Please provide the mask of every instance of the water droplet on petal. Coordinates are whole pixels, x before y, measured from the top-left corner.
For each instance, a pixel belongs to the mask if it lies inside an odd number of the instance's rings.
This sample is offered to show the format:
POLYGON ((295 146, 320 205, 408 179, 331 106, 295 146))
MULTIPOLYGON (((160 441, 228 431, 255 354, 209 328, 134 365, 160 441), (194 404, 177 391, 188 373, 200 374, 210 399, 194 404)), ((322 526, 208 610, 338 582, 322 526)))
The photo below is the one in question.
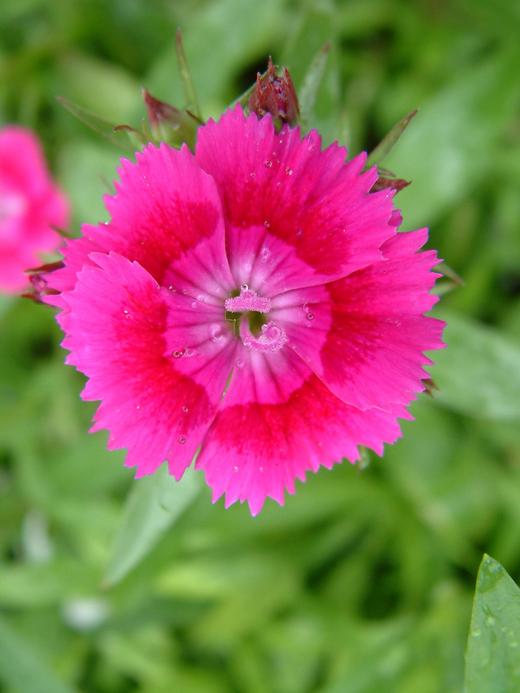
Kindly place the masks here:
POLYGON ((189 413, 189 408, 185 405, 183 406, 182 407, 182 412, 185 413, 189 413))
POLYGON ((243 368, 244 366, 245 365, 243 360, 239 359, 236 362, 237 369, 238 368, 243 368))
POLYGON ((177 350, 173 351, 173 357, 177 359, 182 357, 184 354, 184 349, 179 349, 181 350, 177 350))
POLYGON ((173 293, 177 292, 176 291, 176 290, 173 284, 168 285, 167 289, 173 293))
POLYGON ((289 167, 286 167, 285 172, 288 176, 292 176, 293 172, 293 169, 289 167))
POLYGON ((268 219, 264 220, 264 227, 268 229, 271 225, 269 221, 267 220, 268 219))
POLYGON ((311 321, 314 320, 315 315, 311 312, 307 312, 306 316, 307 320, 311 321))
POLYGON ((249 287, 247 283, 243 283, 241 286, 241 290, 244 291, 248 291, 249 289, 249 287))
POLYGON ((272 167, 273 163, 271 160, 266 160, 264 163, 265 167, 270 168, 272 167))
POLYGON ((210 332, 211 340, 215 343, 216 343, 222 340, 224 336, 221 328, 219 325, 215 325, 211 328, 210 332))
POLYGON ((177 438, 177 442, 181 445, 184 445, 186 442, 186 437, 181 435, 177 438))
POLYGON ((261 260, 264 262, 267 262, 271 254, 271 252, 268 247, 263 247, 260 253, 261 260))
POLYGON ((234 467, 233 465, 233 470, 235 473, 239 471, 239 467, 235 465, 234 467))

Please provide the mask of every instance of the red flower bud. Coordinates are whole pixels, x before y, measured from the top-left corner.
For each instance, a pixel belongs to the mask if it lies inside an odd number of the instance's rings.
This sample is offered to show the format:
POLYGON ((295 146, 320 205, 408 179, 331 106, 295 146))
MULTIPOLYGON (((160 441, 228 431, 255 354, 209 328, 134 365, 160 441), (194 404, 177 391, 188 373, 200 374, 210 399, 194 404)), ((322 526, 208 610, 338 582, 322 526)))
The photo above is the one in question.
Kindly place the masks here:
POLYGON ((261 117, 268 113, 272 115, 275 122, 279 127, 285 123, 293 125, 297 122, 299 115, 299 105, 295 89, 289 71, 285 68, 280 76, 269 57, 268 68, 264 75, 257 74, 256 82, 248 104, 250 110, 261 117))
POLYGON ((384 176, 380 176, 372 187, 371 192, 374 192, 389 188, 395 190, 397 193, 409 185, 410 185, 410 181, 407 181, 403 179, 388 177, 384 176))
POLYGON ((197 117, 187 110, 182 110, 178 109, 172 105, 155 98, 144 88, 142 94, 147 110, 148 119, 151 127, 153 136, 160 141, 165 141, 175 146, 177 146, 185 142, 190 146, 194 144, 196 136, 196 130, 201 123, 197 117))
POLYGON ((48 295, 54 295, 60 293, 56 290, 48 287, 47 274, 64 267, 63 261, 56 261, 56 262, 44 264, 38 267, 26 270, 26 272, 29 276, 29 280, 31 284, 30 290, 22 295, 26 298, 30 299, 38 303, 44 303, 43 298, 48 295))

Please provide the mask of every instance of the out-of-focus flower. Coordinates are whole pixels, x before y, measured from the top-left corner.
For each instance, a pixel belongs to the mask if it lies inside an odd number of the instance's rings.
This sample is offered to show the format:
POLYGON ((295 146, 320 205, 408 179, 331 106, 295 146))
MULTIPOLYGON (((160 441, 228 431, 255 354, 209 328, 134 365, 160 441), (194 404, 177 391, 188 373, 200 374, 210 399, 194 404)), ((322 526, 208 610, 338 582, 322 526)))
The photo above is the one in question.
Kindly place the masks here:
POLYGON ((61 239, 53 227, 62 228, 68 224, 68 205, 66 199, 50 177, 39 142, 33 133, 20 127, 10 126, 0 129, 0 290, 6 292, 16 292, 22 290, 29 282, 23 271, 39 263, 39 254, 55 250, 61 239))
POLYGON ((109 448, 128 448, 126 464, 137 468, 137 477, 152 473, 167 459, 171 474, 179 479, 198 451, 196 466, 204 471, 215 501, 225 493, 227 505, 247 501, 253 514, 259 512, 267 496, 283 504, 285 490, 293 494, 296 479, 304 480, 307 471, 359 458, 359 445, 379 453, 401 435, 397 418, 411 418, 405 408, 425 386, 425 350, 441 348, 443 323, 424 315, 437 300, 430 292, 438 275, 431 271, 438 261, 435 251, 418 252, 427 239, 427 229, 398 234, 392 188, 370 193, 379 174, 375 167, 363 173, 365 154, 346 162, 346 150, 335 144, 323 150, 316 130, 302 138, 298 129, 285 126, 277 133, 271 117, 245 116, 239 106, 199 129, 196 152, 149 145, 133 163, 123 160, 115 195, 106 199, 110 223, 83 227, 81 238, 68 242, 64 252, 65 267, 47 275, 49 286, 60 293, 45 298, 62 310, 58 319, 66 334, 63 344, 70 352, 66 360, 89 377, 82 398, 101 401, 92 430, 109 429, 109 448))

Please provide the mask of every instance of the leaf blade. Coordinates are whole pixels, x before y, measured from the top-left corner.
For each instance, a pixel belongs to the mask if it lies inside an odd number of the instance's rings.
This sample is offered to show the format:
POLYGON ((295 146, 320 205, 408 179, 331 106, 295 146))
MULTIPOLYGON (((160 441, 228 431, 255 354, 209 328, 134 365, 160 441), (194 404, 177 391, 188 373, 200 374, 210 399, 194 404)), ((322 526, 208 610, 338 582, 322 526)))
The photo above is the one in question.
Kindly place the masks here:
POLYGON ((121 581, 152 549, 166 530, 172 525, 195 498, 200 488, 199 480, 192 468, 186 471, 181 482, 176 482, 168 473, 165 465, 152 475, 136 481, 126 501, 121 525, 116 535, 104 578, 103 585, 109 587, 121 581))
POLYGON ((520 689, 520 589, 497 561, 485 554, 483 558, 478 572, 473 610, 466 654, 465 693, 513 693, 520 689))

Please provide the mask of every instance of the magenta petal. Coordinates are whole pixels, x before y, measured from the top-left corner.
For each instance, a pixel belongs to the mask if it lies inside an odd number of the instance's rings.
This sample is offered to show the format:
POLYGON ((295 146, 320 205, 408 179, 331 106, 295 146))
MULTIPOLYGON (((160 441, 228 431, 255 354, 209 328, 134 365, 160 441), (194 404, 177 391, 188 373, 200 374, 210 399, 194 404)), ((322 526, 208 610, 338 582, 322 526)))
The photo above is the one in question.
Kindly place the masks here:
POLYGON ((434 251, 414 252, 427 239, 425 230, 399 234, 382 246, 384 259, 352 274, 325 287, 329 295, 323 302, 323 316, 314 322, 312 334, 289 324, 286 329, 293 348, 332 391, 345 402, 363 409, 377 407, 390 411, 393 404, 408 404, 424 387, 422 380, 430 376, 423 366, 431 362, 422 352, 443 347, 441 337, 444 324, 440 321, 423 315, 439 300, 430 293, 438 275, 430 271, 439 261, 434 251))
POLYGON ((307 270, 294 275, 286 284, 286 290, 344 276, 380 258, 380 245, 395 234, 395 229, 389 221, 392 213, 392 191, 368 194, 378 176, 375 169, 361 173, 366 160, 365 154, 346 162, 347 151, 335 143, 322 151, 320 137, 314 130, 302 139, 300 131, 286 126, 277 134, 270 115, 259 120, 255 115, 245 116, 238 105, 234 110, 227 111, 218 122, 209 121, 199 132, 196 154, 198 162, 215 180, 222 199, 227 226, 227 240, 232 267, 243 253, 242 244, 250 233, 263 229, 266 238, 273 237, 293 249, 294 256, 307 270))
POLYGON ((94 430, 105 428, 110 431, 110 448, 128 448, 127 465, 137 467, 137 476, 151 473, 167 458, 172 475, 179 478, 192 459, 206 430, 213 418, 231 366, 232 357, 229 344, 213 350, 213 358, 200 366, 195 377, 179 365, 185 360, 169 353, 167 333, 172 310, 168 296, 147 271, 138 264, 113 253, 109 255, 94 254, 91 259, 95 266, 87 266, 79 273, 75 289, 64 296, 68 309, 61 322, 66 334, 64 345, 71 352, 67 360, 90 378, 83 393, 85 399, 102 401, 95 418, 94 430))
POLYGON ((213 501, 225 494, 227 507, 237 501, 249 503, 252 514, 258 514, 268 496, 283 505, 285 492, 294 493, 296 479, 304 482, 307 471, 317 471, 320 466, 330 467, 345 458, 353 462, 359 459, 358 445, 367 446, 381 455, 384 443, 394 442, 401 434, 395 415, 376 410, 361 411, 338 400, 291 350, 282 350, 273 355, 255 354, 234 372, 229 390, 207 435, 196 465, 205 472, 207 482, 213 490, 213 501))
POLYGON ((139 263, 162 285, 172 283, 176 277, 175 269, 184 277, 183 281, 194 291, 210 284, 219 286, 221 293, 233 286, 226 255, 221 205, 213 180, 200 168, 187 148, 176 150, 163 143, 160 147, 150 145, 136 155, 136 164, 122 159, 115 195, 106 197, 105 202, 111 217, 110 223, 83 227, 83 237, 69 242, 64 251, 66 267, 49 277, 52 287, 61 291, 70 290, 74 285, 77 272, 86 264, 92 263, 87 256, 94 251, 115 252, 139 263))

